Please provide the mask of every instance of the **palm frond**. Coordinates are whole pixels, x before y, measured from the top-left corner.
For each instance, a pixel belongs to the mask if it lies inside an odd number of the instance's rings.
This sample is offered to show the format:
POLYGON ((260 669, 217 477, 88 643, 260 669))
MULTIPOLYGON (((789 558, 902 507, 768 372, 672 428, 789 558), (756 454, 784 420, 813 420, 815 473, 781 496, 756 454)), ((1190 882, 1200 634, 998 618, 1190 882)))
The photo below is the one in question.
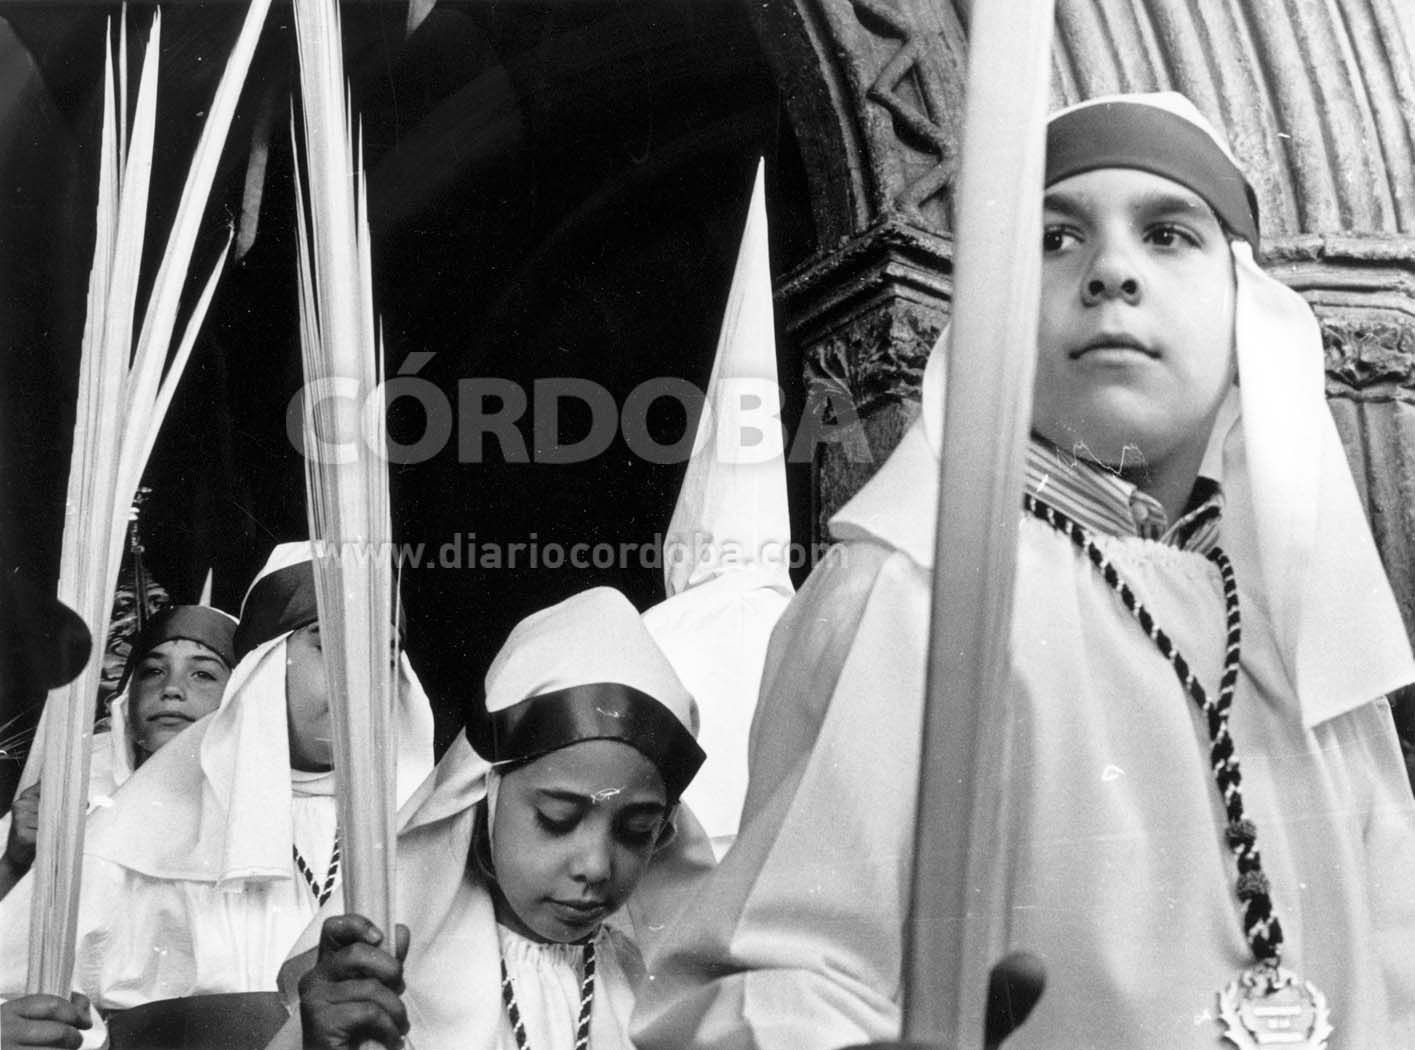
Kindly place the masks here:
MULTIPOLYGON (((119 61, 115 75, 110 24, 105 58, 104 107, 95 243, 89 286, 57 597, 80 614, 95 639, 106 638, 122 555, 128 510, 224 264, 224 250, 206 283, 174 355, 170 346, 195 241, 221 151, 271 0, 254 0, 212 102, 143 317, 137 318, 137 287, 148 223, 148 200, 156 126, 161 16, 153 17, 129 130, 126 25, 120 21, 119 61)), ((98 691, 102 659, 101 645, 77 680, 50 693, 21 784, 44 778, 32 911, 28 990, 67 996, 71 986, 88 774, 88 738, 92 729, 92 699, 98 691)))
POLYGON ((294 0, 300 67, 303 153, 296 172, 299 298, 305 383, 304 422, 308 520, 315 547, 315 583, 333 719, 335 769, 347 906, 391 931, 394 848, 394 757, 392 716, 397 670, 389 488, 382 387, 382 349, 375 325, 365 182, 344 79, 339 11, 335 0, 294 0))

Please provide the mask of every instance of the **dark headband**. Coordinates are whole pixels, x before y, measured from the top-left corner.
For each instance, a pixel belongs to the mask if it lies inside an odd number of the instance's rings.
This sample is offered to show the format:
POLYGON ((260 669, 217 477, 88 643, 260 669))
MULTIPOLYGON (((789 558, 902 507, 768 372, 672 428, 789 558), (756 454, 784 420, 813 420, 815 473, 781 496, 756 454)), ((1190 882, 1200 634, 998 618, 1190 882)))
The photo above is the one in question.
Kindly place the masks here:
POLYGON ((479 712, 468 720, 467 731, 472 746, 483 759, 494 763, 529 760, 582 741, 601 739, 617 740, 636 748, 656 767, 663 779, 670 802, 679 798, 702 764, 706 756, 689 731, 667 707, 648 694, 619 683, 592 683, 540 694, 493 713, 479 712))
MULTIPOLYGON (((238 661, 260 644, 318 621, 318 611, 312 562, 304 561, 276 570, 258 580, 247 594, 235 634, 235 654, 238 661)), ((400 641, 406 636, 401 601, 398 606, 396 623, 400 641)))
POLYGON ((189 640, 203 645, 223 661, 228 669, 234 667, 236 660, 234 647, 236 624, 233 619, 216 609, 200 605, 177 605, 163 610, 133 640, 123 678, 125 683, 142 659, 159 645, 172 640, 189 640))
POLYGON ((1255 193, 1242 173, 1206 131, 1179 115, 1144 103, 1108 102, 1085 106, 1053 118, 1048 125, 1045 184, 1049 186, 1068 177, 1103 168, 1131 168, 1146 171, 1181 183, 1204 199, 1229 231, 1257 248, 1259 240, 1258 206, 1255 193))
POLYGON ((315 622, 318 617, 312 562, 305 561, 279 569, 263 577, 254 584, 243 603, 239 625, 235 633, 235 651, 238 661, 262 643, 315 622))

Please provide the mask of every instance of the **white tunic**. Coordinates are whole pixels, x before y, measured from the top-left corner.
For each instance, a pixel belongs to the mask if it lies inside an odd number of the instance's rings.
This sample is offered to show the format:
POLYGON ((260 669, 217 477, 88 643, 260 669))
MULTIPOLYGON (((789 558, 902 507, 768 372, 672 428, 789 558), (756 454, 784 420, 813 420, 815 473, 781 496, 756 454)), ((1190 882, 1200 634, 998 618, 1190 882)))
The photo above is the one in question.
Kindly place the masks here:
MULTIPOLYGON (((703 1048, 819 1050, 898 1036, 902 933, 911 865, 931 573, 899 548, 862 538, 844 545, 812 576, 774 634, 752 746, 752 775, 740 837, 715 873, 705 876, 661 947, 652 952, 633 1033, 640 1050, 703 1048)), ((1214 1019, 1216 993, 1253 960, 1240 928, 1233 861, 1223 842, 1224 821, 1206 759, 1207 737, 1173 671, 1071 541, 1031 518, 1022 521, 1013 634, 1012 800, 1002 828, 1012 866, 1001 899, 1008 946, 1038 953, 1047 963, 1048 987, 1032 1018, 1007 1043, 1008 1049, 1211 1050, 1227 1046, 1214 1019)), ((1305 730, 1267 626, 1246 601, 1243 666, 1230 723, 1242 768, 1244 795, 1286 937, 1285 963, 1327 994, 1336 1028, 1331 1050, 1415 1046, 1415 809, 1386 702, 1379 699, 1305 730)), ((1205 557, 1144 540, 1109 538, 1102 546, 1211 690, 1217 688, 1223 650, 1223 604, 1217 573, 1205 557)))
MULTIPOLYGON (((317 910, 313 892, 291 862, 288 879, 219 885, 212 881, 156 879, 96 856, 86 856, 79 915, 74 987, 106 1011, 179 996, 276 990, 276 975, 288 951, 317 910)), ((28 927, 33 879, 27 876, 0 905, 0 942, 8 946, 0 956, 0 999, 23 992, 27 959, 28 927)), ((335 830, 334 799, 329 795, 294 797, 291 808, 294 839, 322 888, 327 873, 335 830)), ((340 880, 336 879, 332 900, 341 899, 340 880)))

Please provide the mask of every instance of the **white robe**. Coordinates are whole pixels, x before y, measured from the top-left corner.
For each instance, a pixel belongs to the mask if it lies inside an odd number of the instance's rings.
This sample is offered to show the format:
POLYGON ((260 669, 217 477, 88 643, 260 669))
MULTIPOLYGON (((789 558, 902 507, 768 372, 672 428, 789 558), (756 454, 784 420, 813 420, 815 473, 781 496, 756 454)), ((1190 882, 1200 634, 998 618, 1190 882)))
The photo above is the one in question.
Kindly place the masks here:
MULTIPOLYGON (((83 891, 80 896, 74 987, 103 1010, 123 1009, 178 996, 274 990, 276 977, 290 947, 317 910, 313 893, 291 863, 288 879, 219 885, 211 881, 156 878, 92 855, 85 857, 83 891)), ((33 879, 24 878, 0 907, 0 943, 19 946, 0 958, 0 998, 9 998, 23 990, 27 960, 28 925, 33 879)), ((291 804, 294 839, 322 886, 332 849, 336 817, 332 795, 296 797, 291 804)), ((341 900, 341 885, 337 879, 331 899, 341 900)))
MULTIPOLYGON (((640 1049, 824 1050, 898 1035, 902 933, 911 865, 931 573, 913 556, 861 529, 817 569, 774 633, 752 745, 752 771, 741 834, 715 873, 703 877, 665 942, 646 957, 651 978, 641 996, 633 1034, 640 1049)), ((1223 842, 1224 821, 1207 761, 1207 736, 1171 668, 1071 541, 1031 518, 1022 521, 1013 633, 1012 737, 1017 775, 1002 831, 1012 863, 1001 899, 1008 947, 1034 951, 1048 964, 1048 988, 1030 1020, 1007 1043, 1008 1049, 1209 1050, 1227 1046, 1214 1019, 1217 992, 1253 961, 1241 931, 1233 860, 1223 842)), ((1336 1031, 1329 1050, 1415 1047, 1415 810, 1387 704, 1379 699, 1305 729, 1270 629, 1246 600, 1243 666, 1231 719, 1247 804, 1286 938, 1284 962, 1327 995, 1336 1031)), ((1101 545, 1209 687, 1216 690, 1223 654, 1223 601, 1216 571, 1204 557, 1140 539, 1104 538, 1101 545)), ((876 495, 903 508, 936 468, 916 427, 884 470, 876 495)))

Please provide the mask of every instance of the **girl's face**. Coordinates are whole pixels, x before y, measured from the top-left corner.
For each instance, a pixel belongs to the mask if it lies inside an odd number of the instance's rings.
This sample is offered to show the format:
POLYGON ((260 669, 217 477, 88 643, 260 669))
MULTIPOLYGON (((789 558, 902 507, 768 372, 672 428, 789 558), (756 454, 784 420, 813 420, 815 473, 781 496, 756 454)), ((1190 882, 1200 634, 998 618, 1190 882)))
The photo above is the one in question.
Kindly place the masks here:
POLYGON ((225 663, 207 646, 192 640, 175 639, 160 644, 144 655, 134 670, 129 688, 131 733, 134 742, 143 754, 152 754, 192 723, 217 709, 230 672, 225 663))
POLYGON ((332 768, 332 729, 326 676, 320 641, 319 623, 314 623, 290 633, 286 641, 286 684, 290 761, 292 768, 307 772, 322 772, 332 768))
POLYGON ((623 905, 644 873, 669 815, 663 779, 650 761, 633 747, 616 740, 589 740, 554 751, 504 776, 496 803, 490 851, 498 885, 511 913, 497 916, 528 937, 547 942, 576 942, 593 934, 603 920, 623 905))

